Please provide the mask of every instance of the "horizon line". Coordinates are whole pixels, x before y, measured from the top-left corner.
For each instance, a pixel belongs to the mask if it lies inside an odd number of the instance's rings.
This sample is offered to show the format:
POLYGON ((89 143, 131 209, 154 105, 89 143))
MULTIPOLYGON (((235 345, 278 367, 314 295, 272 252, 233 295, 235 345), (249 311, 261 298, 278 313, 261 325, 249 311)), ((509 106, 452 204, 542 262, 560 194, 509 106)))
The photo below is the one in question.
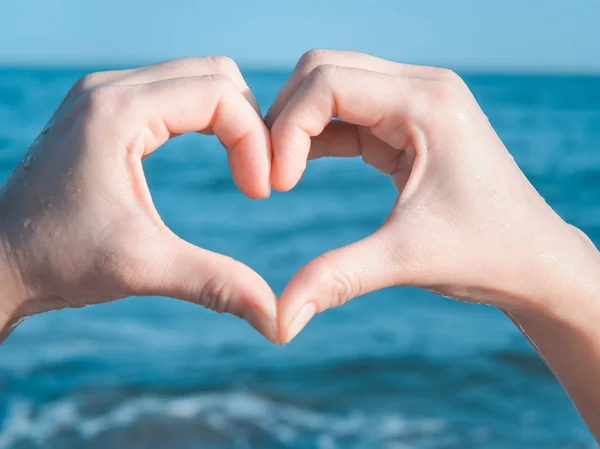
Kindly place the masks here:
MULTIPOLYGON (((489 64, 482 65, 463 63, 453 64, 442 59, 438 61, 414 58, 416 59, 396 62, 414 65, 447 68, 451 69, 460 74, 484 74, 571 76, 600 76, 600 66, 592 66, 570 65, 562 66, 547 64, 534 65, 522 64, 514 64, 495 67, 489 64)), ((68 59, 58 60, 51 60, 44 58, 35 60, 24 58, 19 60, 19 58, 0 60, 0 69, 77 70, 85 71, 90 70, 118 70, 136 68, 176 59, 186 58, 185 54, 174 58, 165 57, 149 58, 117 58, 112 60, 101 58, 95 61, 89 59, 77 60, 68 59)), ((242 71, 289 73, 293 71, 296 63, 282 62, 278 63, 258 60, 238 60, 234 60, 242 71)), ((196 55, 189 55, 188 57, 196 57, 196 55)))
MULTIPOLYGON (((0 62, 0 70, 36 70, 59 71, 101 71, 130 69, 158 63, 163 60, 157 61, 140 61, 127 64, 118 62, 66 62, 56 63, 34 62, 0 62)), ((583 69, 531 68, 505 67, 492 68, 487 67, 450 67, 459 74, 470 75, 523 76, 562 76, 585 77, 600 77, 600 69, 583 69)), ((268 72, 280 74, 290 74, 293 70, 295 65, 273 64, 239 63, 239 67, 241 72, 268 72)))

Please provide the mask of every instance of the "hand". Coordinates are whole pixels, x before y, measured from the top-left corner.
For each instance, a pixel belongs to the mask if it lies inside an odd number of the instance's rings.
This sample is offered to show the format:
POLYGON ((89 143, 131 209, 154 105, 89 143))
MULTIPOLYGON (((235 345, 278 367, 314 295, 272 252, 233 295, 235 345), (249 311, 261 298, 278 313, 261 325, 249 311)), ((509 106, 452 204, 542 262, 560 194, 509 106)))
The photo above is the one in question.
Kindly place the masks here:
POLYGON ((7 293, 5 281, 0 303, 3 316, 12 321, 28 315, 54 309, 101 303, 132 295, 170 296, 243 317, 268 338, 274 341, 276 332, 276 302, 273 292, 263 279, 248 267, 227 257, 198 248, 180 239, 165 226, 153 205, 141 162, 171 137, 188 132, 215 133, 226 148, 234 180, 240 189, 252 199, 269 196, 270 139, 257 105, 235 63, 225 57, 177 60, 139 69, 91 74, 76 84, 9 179, 0 196, 0 247, 9 258, 3 262, 15 274, 12 278, 13 291, 7 293))
POLYGON ((278 312, 280 341, 287 342, 294 337, 315 313, 343 304, 351 298, 385 287, 403 285, 420 286, 443 295, 466 301, 488 303, 511 311, 548 313, 547 298, 557 296, 546 294, 561 285, 568 285, 578 276, 583 260, 591 258, 590 243, 557 216, 533 188, 514 162, 462 80, 450 70, 404 65, 357 53, 330 51, 313 51, 304 55, 265 118, 271 129, 273 152, 272 184, 275 189, 287 191, 296 184, 305 169, 307 160, 326 156, 345 157, 361 156, 365 162, 391 178, 399 193, 390 215, 377 232, 354 244, 329 252, 310 262, 293 277, 281 295, 278 312))

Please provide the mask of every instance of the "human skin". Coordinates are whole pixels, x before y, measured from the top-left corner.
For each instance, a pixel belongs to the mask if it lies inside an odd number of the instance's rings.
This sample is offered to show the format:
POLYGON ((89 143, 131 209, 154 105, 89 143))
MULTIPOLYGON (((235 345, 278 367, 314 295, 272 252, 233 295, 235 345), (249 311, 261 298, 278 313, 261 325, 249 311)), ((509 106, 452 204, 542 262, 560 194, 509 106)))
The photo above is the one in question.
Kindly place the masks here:
POLYGON ((322 157, 362 157, 363 161, 391 178, 399 195, 386 221, 376 232, 353 244, 323 254, 299 270, 284 289, 278 305, 279 341, 289 342, 315 314, 366 293, 391 286, 417 286, 461 301, 490 304, 502 310, 526 335, 568 392, 596 438, 600 438, 600 389, 595 386, 600 373, 600 255, 590 240, 580 231, 561 219, 528 182, 502 143, 464 82, 453 72, 442 69, 404 65, 353 52, 315 50, 305 54, 275 100, 266 118, 273 145, 272 187, 283 192, 294 187, 304 172, 307 160, 322 157))
POLYGON ((312 51, 305 55, 275 101, 263 124, 254 100, 234 63, 226 58, 203 58, 174 61, 136 70, 94 74, 77 83, 0 193, 0 328, 4 337, 23 317, 50 310, 105 302, 132 295, 172 296, 245 318, 272 342, 289 342, 315 314, 366 293, 390 286, 415 285, 463 301, 491 304, 501 309, 523 331, 565 387, 595 436, 600 438, 600 391, 593 385, 600 374, 600 304, 600 255, 589 239, 554 213, 521 173, 462 80, 449 70, 403 65, 352 52, 312 51), (140 163, 170 137, 184 132, 214 132, 228 149, 229 162, 236 185, 251 198, 266 198, 271 187, 286 192, 302 177, 308 158, 361 156, 365 162, 391 178, 400 195, 382 228, 359 242, 327 253, 306 265, 290 281, 277 304, 273 292, 259 275, 240 263, 185 243, 166 228, 153 206, 140 163))
POLYGON ((270 139, 257 104, 235 63, 226 57, 208 57, 177 60, 139 69, 92 74, 78 81, 0 192, 0 283, 2 290, 0 305, 0 328, 2 340, 23 317, 50 310, 102 303, 133 295, 156 295, 174 297, 244 318, 270 340, 276 340, 276 297, 262 277, 240 262, 202 249, 180 239, 165 226, 154 206, 144 176, 142 161, 171 137, 188 132, 215 133, 227 150, 234 182, 249 198, 266 198, 270 191, 270 139))

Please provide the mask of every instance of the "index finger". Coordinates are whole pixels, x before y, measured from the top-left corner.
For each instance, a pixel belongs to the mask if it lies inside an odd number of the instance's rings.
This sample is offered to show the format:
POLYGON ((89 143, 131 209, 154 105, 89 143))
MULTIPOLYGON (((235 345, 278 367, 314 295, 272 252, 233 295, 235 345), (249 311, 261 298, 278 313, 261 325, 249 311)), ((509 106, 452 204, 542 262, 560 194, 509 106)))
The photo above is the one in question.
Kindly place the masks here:
MULTIPOLYGON (((227 149, 229 163, 235 183, 244 194, 254 199, 268 197, 270 190, 270 177, 271 150, 269 133, 263 121, 243 95, 228 78, 218 75, 209 75, 166 80, 135 86, 112 86, 93 91, 91 95, 111 97, 110 91, 117 90, 122 94, 132 89, 125 97, 130 104, 129 110, 149 131, 143 142, 133 142, 126 146, 140 153, 133 156, 141 158, 153 152, 172 136, 184 133, 202 131, 210 127, 227 149)), ((132 139, 140 139, 138 132, 132 139)))
POLYGON ((289 190, 298 182, 304 172, 311 145, 311 138, 320 135, 334 117, 349 123, 369 127, 375 135, 392 147, 399 150, 405 149, 408 138, 415 139, 417 144, 422 137, 416 130, 407 125, 407 117, 417 118, 422 117, 428 101, 422 101, 426 92, 423 80, 393 76, 373 71, 344 67, 325 65, 313 70, 285 107, 272 126, 271 137, 273 148, 273 163, 271 177, 273 187, 278 190, 289 190))
POLYGON ((97 72, 89 74, 80 79, 72 88, 65 99, 65 101, 98 87, 110 85, 135 85, 149 83, 171 79, 197 76, 214 75, 221 75, 230 79, 253 107, 260 116, 261 112, 258 103, 250 90, 237 64, 230 58, 222 56, 208 56, 206 57, 192 57, 170 60, 138 68, 97 72))
POLYGON ((432 67, 406 64, 392 61, 361 53, 349 51, 319 49, 306 52, 300 59, 292 74, 281 89, 264 119, 269 126, 277 119, 286 105, 313 70, 322 65, 334 65, 374 71, 397 76, 407 76, 426 79, 439 77, 440 69, 432 67))

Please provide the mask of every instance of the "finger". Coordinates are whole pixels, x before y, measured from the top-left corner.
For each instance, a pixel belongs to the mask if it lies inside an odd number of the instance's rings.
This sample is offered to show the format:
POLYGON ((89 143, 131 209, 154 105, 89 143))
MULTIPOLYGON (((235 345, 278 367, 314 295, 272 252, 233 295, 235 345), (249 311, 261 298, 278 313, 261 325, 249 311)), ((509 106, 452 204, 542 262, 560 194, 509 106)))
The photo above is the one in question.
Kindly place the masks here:
MULTIPOLYGON (((418 128, 406 126, 409 117, 415 119, 419 122, 427 109, 428 103, 424 81, 410 78, 402 78, 366 70, 334 66, 321 66, 312 72, 288 103, 273 125, 271 131, 271 137, 273 148, 273 163, 271 177, 273 187, 278 190, 288 190, 296 184, 304 172, 311 145, 311 138, 320 135, 332 119, 336 117, 348 123, 370 128, 374 135, 393 148, 403 150, 406 146, 409 138, 415 140, 416 146, 423 143, 418 128)), ((358 142, 358 135, 354 140, 358 142)))
POLYGON ((357 134, 358 130, 356 125, 340 121, 333 121, 327 125, 319 135, 311 138, 311 143, 308 159, 311 160, 326 157, 358 157, 362 155, 362 146, 357 134))
POLYGON ((259 115, 262 115, 258 103, 250 90, 237 64, 230 58, 219 56, 211 56, 207 57, 195 57, 176 59, 133 69, 109 71, 93 73, 85 76, 75 85, 68 96, 76 96, 98 87, 110 85, 133 85, 142 84, 177 78, 211 75, 215 74, 224 76, 230 79, 236 87, 245 97, 259 115))
POLYGON ((392 175, 398 168, 399 151, 378 137, 367 127, 352 124, 336 120, 328 124, 318 136, 311 138, 310 152, 308 156, 309 160, 325 157, 362 157, 363 161, 386 175, 392 175))
POLYGON ((251 198, 263 198, 268 196, 270 191, 270 171, 271 153, 269 133, 261 118, 253 109, 228 78, 217 75, 181 78, 136 86, 132 94, 136 112, 142 114, 149 126, 153 140, 143 147, 143 157, 151 153, 173 135, 202 130, 211 128, 228 151, 229 163, 235 183, 242 192, 251 198))
POLYGON ((195 303, 220 313, 229 313, 244 319, 269 340, 273 342, 277 342, 276 297, 262 277, 245 265, 228 257, 202 249, 182 240, 167 230, 149 244, 140 270, 134 275, 133 288, 131 294, 143 296, 162 296, 171 297, 195 303))
POLYGON ((122 84, 135 84, 150 83, 162 80, 178 78, 199 76, 216 74, 224 76, 230 79, 236 87, 245 97, 259 115, 262 115, 256 99, 250 90, 238 66, 231 58, 220 56, 211 56, 209 57, 176 59, 132 70, 118 82, 122 84))
POLYGON ((378 72, 391 75, 418 78, 433 78, 440 77, 444 70, 432 67, 404 64, 379 58, 371 55, 349 51, 321 50, 311 50, 302 56, 290 77, 278 94, 267 114, 265 120, 269 127, 273 124, 286 105, 312 71, 322 65, 334 65, 367 70, 378 72))
POLYGON ((386 231, 381 230, 376 233, 358 242, 326 253, 310 262, 295 274, 283 291, 278 304, 279 343, 287 343, 296 336, 315 314, 330 308, 340 306, 355 297, 393 285, 399 269, 397 260, 390 248, 389 240, 386 236, 386 231))

